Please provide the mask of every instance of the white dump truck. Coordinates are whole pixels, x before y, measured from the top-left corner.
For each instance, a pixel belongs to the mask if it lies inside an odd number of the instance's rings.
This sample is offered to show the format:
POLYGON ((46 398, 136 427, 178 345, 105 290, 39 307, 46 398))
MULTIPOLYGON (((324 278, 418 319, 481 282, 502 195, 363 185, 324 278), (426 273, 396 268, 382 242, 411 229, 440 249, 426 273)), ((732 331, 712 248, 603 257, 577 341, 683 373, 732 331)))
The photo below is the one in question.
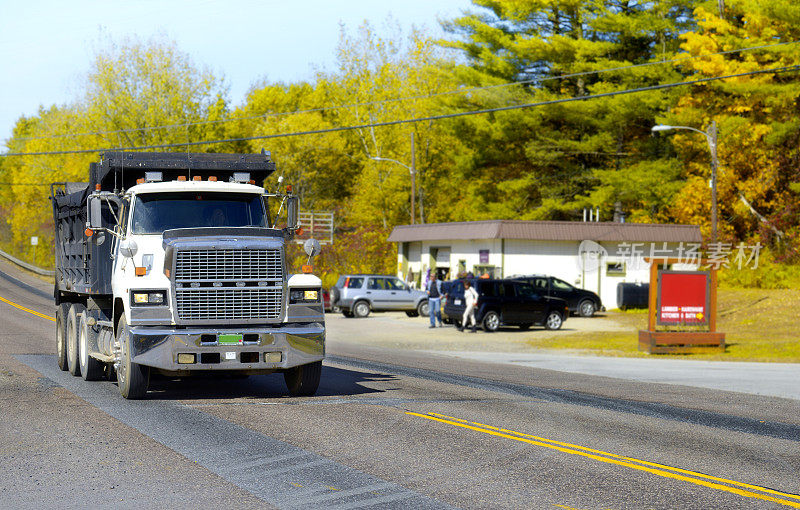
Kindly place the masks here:
POLYGON ((110 152, 101 155, 101 161, 90 165, 90 183, 54 183, 51 190, 55 229, 55 286, 57 359, 60 368, 86 380, 116 379, 122 396, 129 399, 145 397, 153 370, 174 378, 206 373, 247 375, 282 372, 291 396, 313 395, 318 388, 325 351, 325 326, 320 279, 311 273, 311 258, 319 252, 319 242, 307 241, 308 264, 296 269, 287 266, 286 249, 297 231, 299 202, 290 189, 269 193, 260 185, 276 168, 267 151, 257 154, 205 154, 110 152))

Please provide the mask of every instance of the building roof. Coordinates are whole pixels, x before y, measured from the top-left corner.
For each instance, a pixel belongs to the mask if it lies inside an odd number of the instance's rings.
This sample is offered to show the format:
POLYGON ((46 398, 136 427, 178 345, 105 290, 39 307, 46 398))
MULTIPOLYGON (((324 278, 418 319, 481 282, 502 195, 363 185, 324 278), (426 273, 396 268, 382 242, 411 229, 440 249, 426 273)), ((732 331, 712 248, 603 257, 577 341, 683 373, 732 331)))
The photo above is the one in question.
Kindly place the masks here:
POLYGON ((693 225, 655 224, 604 222, 495 220, 494 220, 484 221, 440 223, 417 225, 403 225, 395 227, 388 239, 391 242, 430 241, 472 239, 514 239, 556 241, 581 241, 586 240, 620 242, 692 242, 702 242, 700 227, 693 225))

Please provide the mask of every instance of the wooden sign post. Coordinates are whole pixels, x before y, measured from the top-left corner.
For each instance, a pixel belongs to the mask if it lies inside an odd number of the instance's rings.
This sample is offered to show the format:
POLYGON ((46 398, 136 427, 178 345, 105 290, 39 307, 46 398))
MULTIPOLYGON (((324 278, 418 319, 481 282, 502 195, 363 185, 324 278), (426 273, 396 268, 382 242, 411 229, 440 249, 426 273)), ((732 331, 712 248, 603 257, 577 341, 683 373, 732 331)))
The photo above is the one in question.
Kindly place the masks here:
MULTIPOLYGON (((673 271, 659 268, 659 264, 666 265, 685 262, 675 258, 644 258, 650 265, 648 331, 639 330, 639 350, 646 351, 651 354, 664 353, 689 353, 713 350, 725 351, 725 334, 716 331, 717 299, 717 273, 715 268, 704 271, 673 271)), ((708 265, 708 260, 697 260, 698 265, 708 265)))

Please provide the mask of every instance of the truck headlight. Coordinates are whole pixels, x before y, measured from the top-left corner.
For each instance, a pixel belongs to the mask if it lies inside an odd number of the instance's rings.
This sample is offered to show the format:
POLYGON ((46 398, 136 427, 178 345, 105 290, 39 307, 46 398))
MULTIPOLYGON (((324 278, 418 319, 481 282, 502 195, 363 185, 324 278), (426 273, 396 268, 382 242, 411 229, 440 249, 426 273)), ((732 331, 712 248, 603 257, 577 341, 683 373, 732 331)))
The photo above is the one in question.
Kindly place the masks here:
POLYGON ((319 298, 320 294, 319 289, 291 289, 289 295, 290 303, 314 303, 319 302, 319 298))
POLYGON ((132 291, 132 305, 142 306, 151 305, 163 305, 166 300, 166 292, 162 290, 160 291, 132 291))

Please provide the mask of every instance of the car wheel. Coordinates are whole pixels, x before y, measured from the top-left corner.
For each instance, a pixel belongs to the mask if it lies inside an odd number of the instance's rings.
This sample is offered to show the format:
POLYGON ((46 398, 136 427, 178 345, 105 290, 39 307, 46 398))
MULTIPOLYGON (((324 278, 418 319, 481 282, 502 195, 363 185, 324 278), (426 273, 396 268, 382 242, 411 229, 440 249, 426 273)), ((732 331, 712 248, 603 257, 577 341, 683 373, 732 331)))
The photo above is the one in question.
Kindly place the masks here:
POLYGON ((418 305, 417 310, 418 315, 423 316, 428 316, 429 314, 429 307, 427 299, 418 305))
POLYGON ((590 317, 594 315, 596 308, 594 302, 590 300, 585 300, 580 303, 579 308, 579 312, 580 316, 585 317, 590 317))
POLYGON ((549 330, 556 330, 560 329, 563 323, 563 319, 560 313, 556 311, 551 311, 548 315, 545 324, 545 328, 549 330))
POLYGON ((530 322, 525 324, 521 324, 520 323, 519 328, 524 331, 529 329, 531 326, 530 322))
POLYGON ((405 312, 408 317, 418 317, 419 315, 420 314, 416 311, 407 311, 405 312))
POLYGON ((500 318, 498 313, 494 311, 488 311, 484 317, 483 322, 483 329, 488 332, 496 332, 499 328, 500 322, 500 318))
POLYGON ((370 305, 365 301, 359 301, 354 305, 353 309, 353 313, 355 317, 360 318, 365 318, 369 315, 370 311, 370 305))

